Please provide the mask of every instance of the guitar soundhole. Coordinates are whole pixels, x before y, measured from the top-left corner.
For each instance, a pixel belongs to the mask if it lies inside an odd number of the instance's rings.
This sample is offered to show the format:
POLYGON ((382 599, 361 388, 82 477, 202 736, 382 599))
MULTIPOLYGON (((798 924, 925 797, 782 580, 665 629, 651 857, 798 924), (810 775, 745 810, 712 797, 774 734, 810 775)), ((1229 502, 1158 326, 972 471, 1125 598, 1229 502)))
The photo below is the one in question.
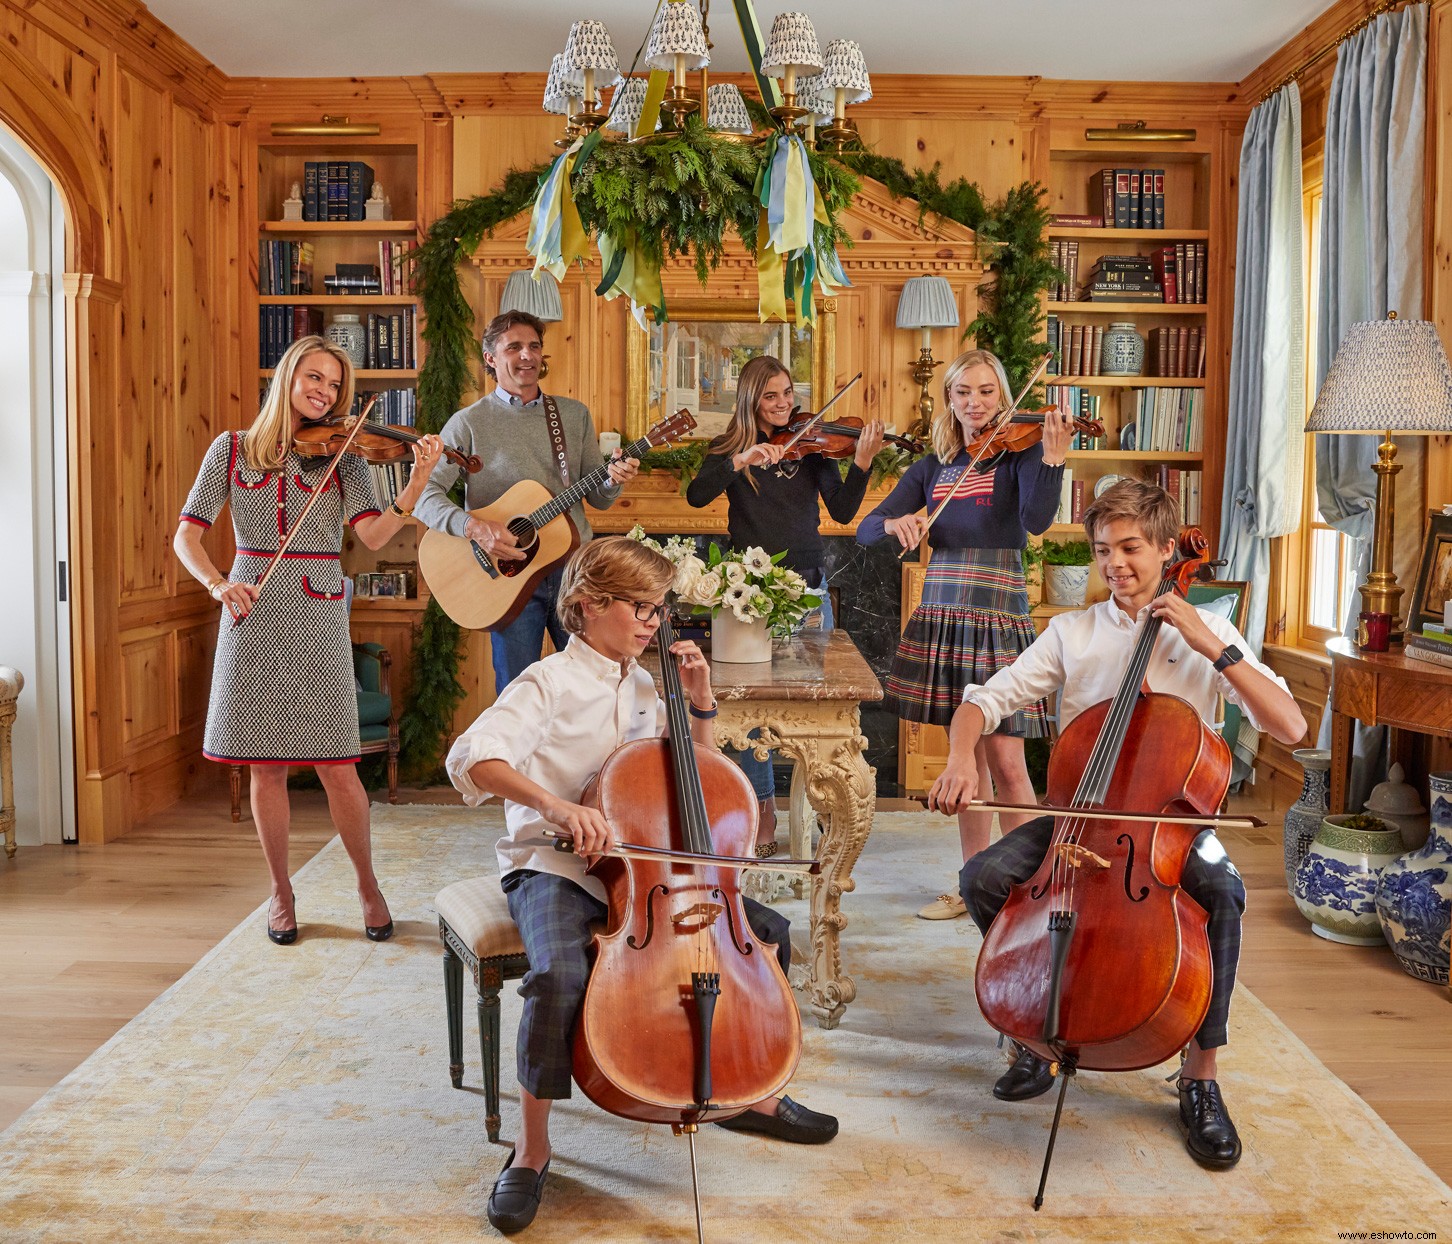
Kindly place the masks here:
POLYGON ((523 558, 514 560, 498 559, 497 563, 500 571, 505 577, 516 577, 531 565, 538 551, 536 528, 523 516, 512 519, 507 525, 508 529, 514 536, 518 545, 526 553, 523 558))

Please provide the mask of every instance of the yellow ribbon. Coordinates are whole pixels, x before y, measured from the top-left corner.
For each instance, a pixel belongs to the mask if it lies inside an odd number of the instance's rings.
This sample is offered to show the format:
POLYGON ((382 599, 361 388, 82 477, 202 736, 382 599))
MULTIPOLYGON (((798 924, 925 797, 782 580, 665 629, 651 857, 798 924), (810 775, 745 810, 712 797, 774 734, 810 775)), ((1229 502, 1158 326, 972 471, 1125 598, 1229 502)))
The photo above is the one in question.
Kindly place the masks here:
POLYGON ((757 245, 757 258, 759 305, 759 321, 764 322, 773 317, 785 321, 788 317, 787 313, 784 278, 783 256, 772 247, 766 208, 759 209, 757 245))

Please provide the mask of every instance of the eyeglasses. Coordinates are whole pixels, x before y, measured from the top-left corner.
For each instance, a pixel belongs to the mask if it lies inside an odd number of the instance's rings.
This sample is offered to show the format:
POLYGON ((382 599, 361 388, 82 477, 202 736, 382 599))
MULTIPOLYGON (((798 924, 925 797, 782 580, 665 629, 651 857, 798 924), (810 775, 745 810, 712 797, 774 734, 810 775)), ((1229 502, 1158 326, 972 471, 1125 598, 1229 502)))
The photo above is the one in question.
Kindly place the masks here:
POLYGON ((632 605, 636 621, 647 621, 653 618, 660 618, 664 616, 666 605, 642 601, 633 601, 626 598, 611 597, 613 600, 632 605))

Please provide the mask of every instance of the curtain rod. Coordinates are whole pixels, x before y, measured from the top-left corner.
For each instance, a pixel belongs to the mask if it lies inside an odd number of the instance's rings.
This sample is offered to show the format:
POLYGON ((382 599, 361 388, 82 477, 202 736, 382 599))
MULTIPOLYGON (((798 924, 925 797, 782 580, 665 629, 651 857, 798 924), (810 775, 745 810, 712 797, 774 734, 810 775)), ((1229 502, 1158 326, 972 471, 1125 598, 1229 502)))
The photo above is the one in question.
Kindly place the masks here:
POLYGON ((1289 84, 1300 79, 1303 74, 1346 41, 1367 27, 1379 16, 1398 7, 1408 0, 1381 0, 1368 14, 1284 76, 1257 99, 1257 107, 1289 84))

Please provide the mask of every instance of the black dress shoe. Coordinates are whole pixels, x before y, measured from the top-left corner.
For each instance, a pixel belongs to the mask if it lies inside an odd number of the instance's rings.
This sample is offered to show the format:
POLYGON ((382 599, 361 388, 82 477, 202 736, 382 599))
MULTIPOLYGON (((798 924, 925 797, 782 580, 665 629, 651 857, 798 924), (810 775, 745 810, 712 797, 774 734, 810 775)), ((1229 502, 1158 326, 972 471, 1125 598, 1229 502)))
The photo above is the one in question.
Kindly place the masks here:
POLYGON ((389 940, 394 934, 394 922, 390 919, 387 923, 381 926, 365 926, 365 932, 368 939, 375 942, 383 942, 389 940))
POLYGON ((530 1226, 537 1213, 546 1176, 550 1165, 548 1160, 539 1172, 526 1168, 512 1168, 514 1157, 513 1152, 495 1182, 487 1203, 487 1216, 490 1223, 503 1234, 513 1234, 530 1226))
POLYGON ((994 1084, 992 1092, 996 1099, 1008 1101, 1022 1101, 1040 1096, 1052 1089, 1055 1078, 1050 1062, 1039 1057, 1030 1050, 1016 1042, 1012 1042, 1018 1053, 1012 1065, 994 1084))
POLYGON ((773 1115, 766 1115, 754 1110, 748 1110, 730 1119, 717 1121, 717 1125, 728 1130, 759 1133, 796 1144, 820 1144, 828 1142, 837 1135, 839 1124, 835 1117, 811 1110, 795 1102, 789 1097, 783 1095, 773 1115))
POLYGON ((1182 1078, 1178 1081, 1180 1121, 1186 1135, 1186 1148, 1201 1165, 1217 1169, 1231 1168, 1241 1159, 1242 1143, 1226 1108, 1216 1081, 1182 1078))
POLYGON ((271 904, 270 901, 267 916, 267 935, 272 942, 278 945, 292 945, 297 939, 298 931, 294 914, 294 926, 289 929, 277 929, 272 926, 270 914, 271 904))

